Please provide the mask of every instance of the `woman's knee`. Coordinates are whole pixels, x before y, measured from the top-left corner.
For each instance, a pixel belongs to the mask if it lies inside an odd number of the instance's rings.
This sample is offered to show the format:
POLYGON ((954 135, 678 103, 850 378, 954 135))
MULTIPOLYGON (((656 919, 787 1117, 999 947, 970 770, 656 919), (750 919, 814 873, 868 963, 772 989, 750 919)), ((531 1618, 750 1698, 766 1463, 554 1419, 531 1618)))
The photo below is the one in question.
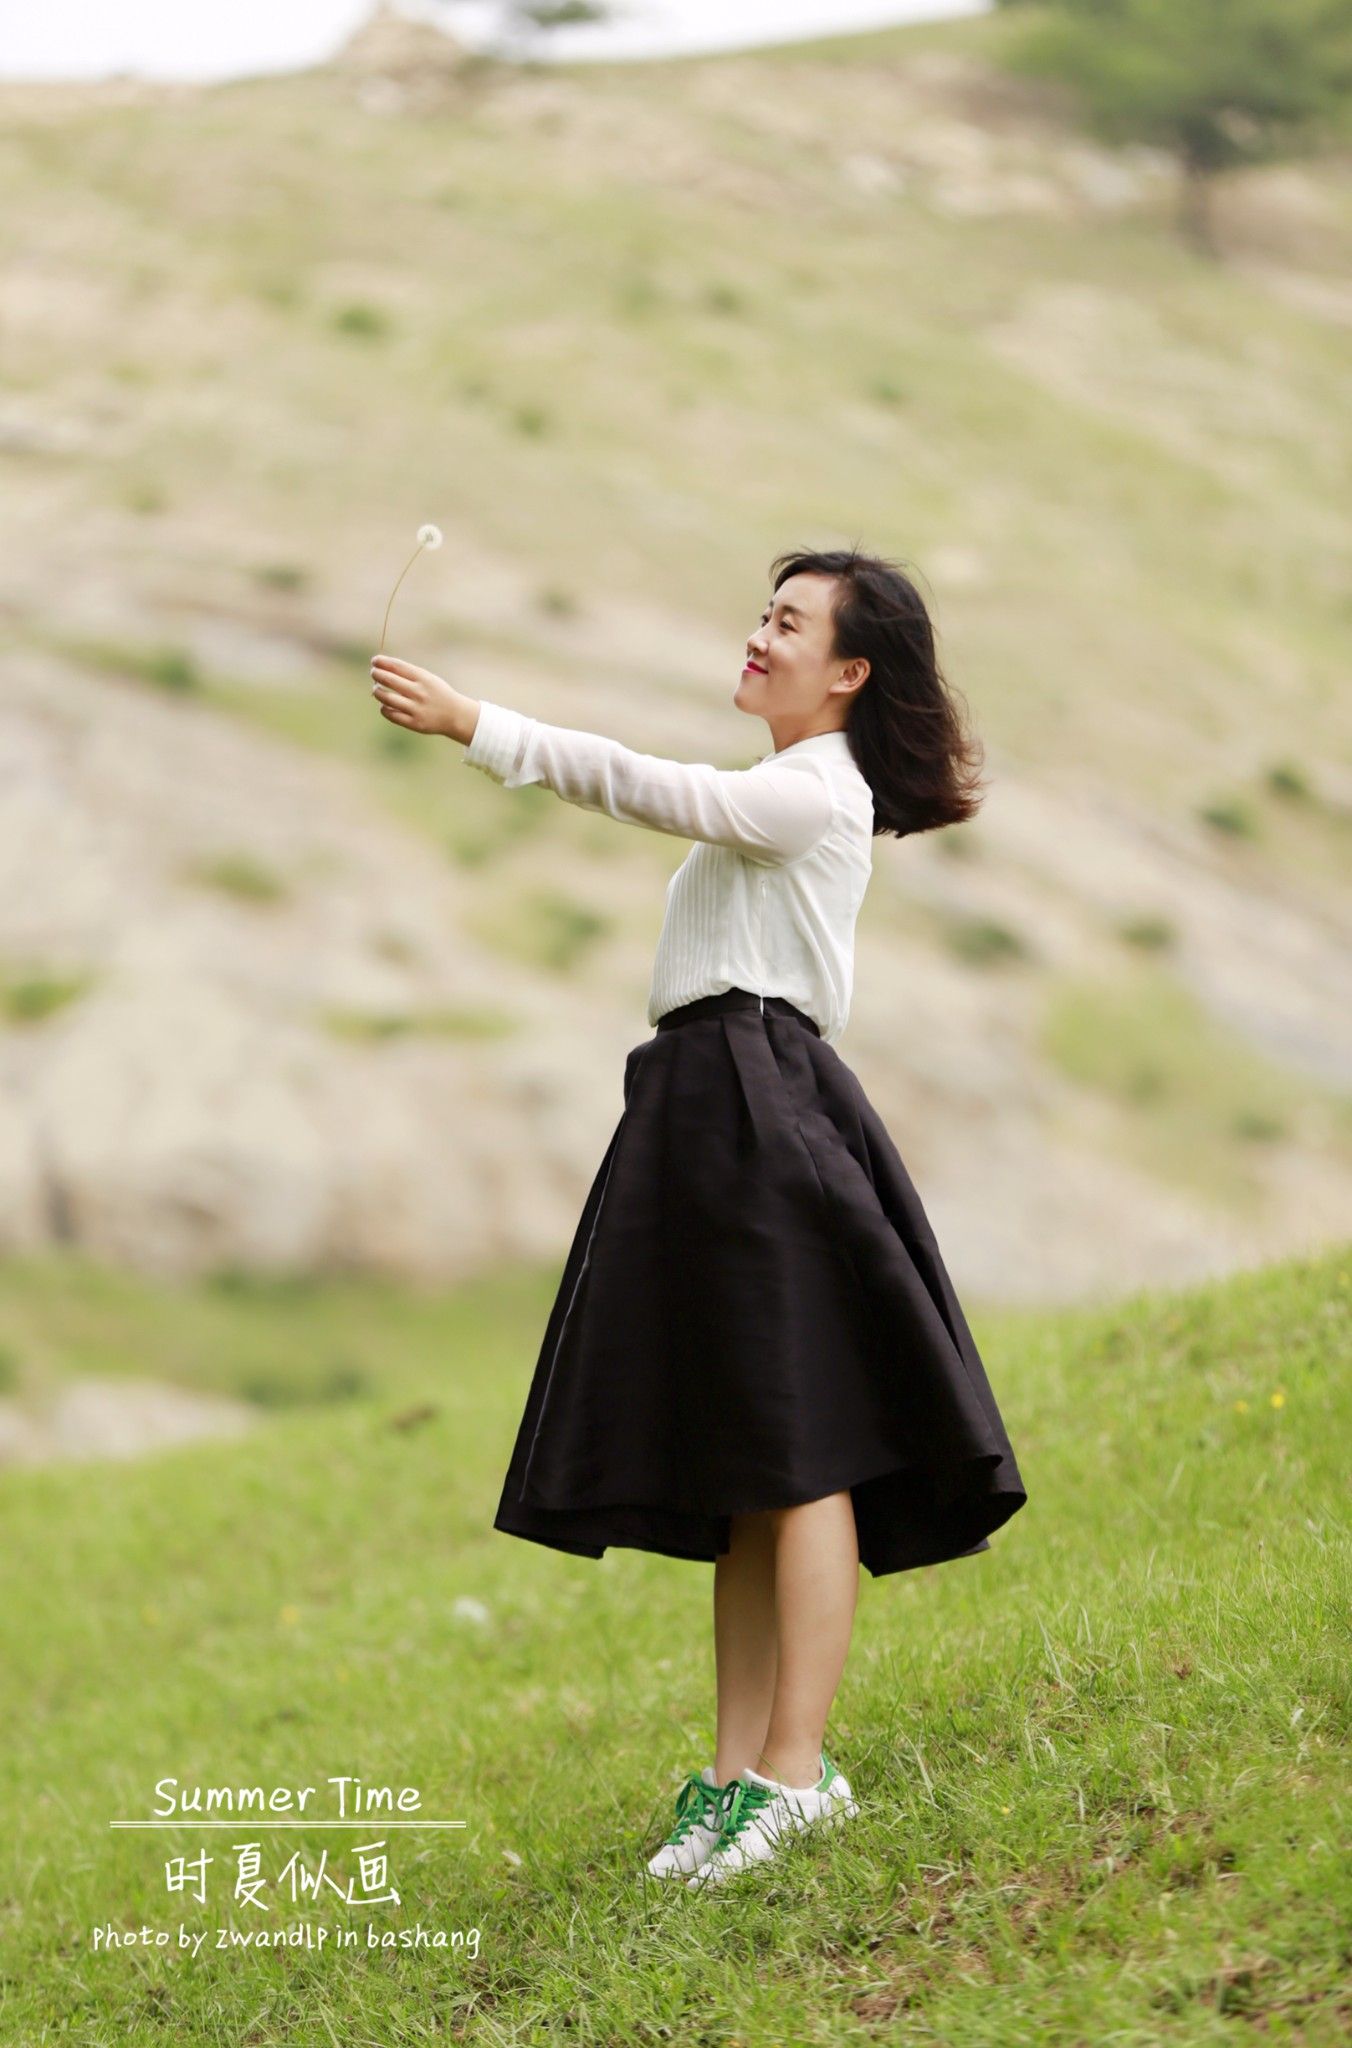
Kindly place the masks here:
POLYGON ((853 1496, 848 1488, 832 1494, 788 1507, 772 1509, 768 1512, 775 1517, 776 1525, 791 1517, 803 1517, 813 1514, 822 1515, 840 1511, 844 1507, 853 1508, 853 1496))

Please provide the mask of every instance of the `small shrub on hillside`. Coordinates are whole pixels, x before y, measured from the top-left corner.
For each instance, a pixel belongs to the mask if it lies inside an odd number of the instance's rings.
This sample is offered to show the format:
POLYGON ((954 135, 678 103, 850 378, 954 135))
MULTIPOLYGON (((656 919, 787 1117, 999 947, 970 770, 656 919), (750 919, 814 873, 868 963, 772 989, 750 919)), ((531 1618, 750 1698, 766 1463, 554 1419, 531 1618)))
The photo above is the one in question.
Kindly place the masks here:
POLYGON ((160 688, 178 693, 188 693, 200 688, 201 677, 195 658, 187 649, 168 647, 149 652, 141 661, 139 671, 143 679, 160 688))
POLYGON ((1307 801, 1311 794, 1310 784, 1303 770, 1293 762, 1287 760, 1270 764, 1265 778, 1267 790, 1278 797, 1299 801, 1307 801))
POLYGON ((1198 807, 1198 817, 1215 830, 1232 837, 1253 839, 1257 836, 1257 822, 1250 806, 1236 798, 1222 798, 1198 807))
POLYGON ((337 309, 332 318, 332 325, 337 332, 364 340, 383 339, 389 332, 390 324, 387 316, 380 308, 364 302, 356 302, 337 309))
POLYGON ((1245 1108, 1235 1115, 1231 1126, 1234 1136, 1245 1142, 1270 1143, 1285 1137, 1287 1128, 1283 1119, 1265 1111, 1245 1108))
POLYGON ((401 726, 391 724, 389 720, 382 720, 380 728, 372 733, 372 744, 375 750, 390 761, 404 765, 411 765, 426 745, 426 737, 401 726))
POLYGON ((1010 960, 1027 958, 1030 951, 1020 935, 999 920, 978 917, 952 919, 945 923, 944 938, 950 949, 960 958, 971 964, 983 967, 1001 964, 1010 960))
POLYGON ((1117 927, 1119 936, 1127 943, 1144 951, 1163 952, 1175 944, 1177 935, 1175 927, 1169 919, 1157 913, 1143 913, 1124 919, 1117 927))
POLYGON ((307 587, 311 580, 311 572, 303 565, 287 562, 257 564, 253 571, 254 578, 263 587, 285 592, 295 592, 307 587))
POLYGON ((9 1024, 23 1025, 41 1022, 79 998, 92 983, 92 975, 85 973, 65 975, 31 971, 12 975, 0 975, 0 1017, 9 1024))
POLYGON ((190 878, 210 887, 216 888, 238 900, 261 904, 278 902, 288 894, 286 883, 277 872, 249 852, 210 857, 190 864, 185 871, 190 878))

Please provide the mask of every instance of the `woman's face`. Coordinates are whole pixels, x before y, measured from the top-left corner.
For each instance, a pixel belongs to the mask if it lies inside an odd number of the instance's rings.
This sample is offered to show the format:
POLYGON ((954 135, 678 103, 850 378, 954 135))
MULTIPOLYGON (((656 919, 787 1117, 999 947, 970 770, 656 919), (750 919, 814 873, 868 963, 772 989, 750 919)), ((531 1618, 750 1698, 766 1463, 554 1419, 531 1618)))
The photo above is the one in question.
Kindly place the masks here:
MULTIPOLYGON (((773 724, 816 718, 825 711, 835 716, 836 706, 827 699, 832 685, 848 670, 868 665, 832 659, 833 626, 831 612, 837 578, 805 572, 787 578, 767 603, 747 645, 747 661, 734 696, 738 708, 767 718, 773 724)), ((842 724, 848 700, 837 692, 842 724)))

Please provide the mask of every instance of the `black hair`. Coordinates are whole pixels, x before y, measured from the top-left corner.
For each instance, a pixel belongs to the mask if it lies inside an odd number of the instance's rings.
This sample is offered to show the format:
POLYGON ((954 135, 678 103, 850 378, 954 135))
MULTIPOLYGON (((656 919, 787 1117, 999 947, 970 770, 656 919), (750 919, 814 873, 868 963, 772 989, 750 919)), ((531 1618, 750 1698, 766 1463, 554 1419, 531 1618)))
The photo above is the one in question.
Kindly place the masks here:
POLYGON ((964 821, 974 815, 981 803, 983 747, 966 722, 958 698, 941 673, 930 614, 915 584, 899 565, 855 546, 829 552, 799 549, 780 554, 770 566, 773 590, 794 574, 813 573, 839 579, 832 606, 833 632, 831 659, 867 658, 871 668, 855 694, 845 730, 855 759, 874 795, 874 837, 887 832, 900 837, 964 821))

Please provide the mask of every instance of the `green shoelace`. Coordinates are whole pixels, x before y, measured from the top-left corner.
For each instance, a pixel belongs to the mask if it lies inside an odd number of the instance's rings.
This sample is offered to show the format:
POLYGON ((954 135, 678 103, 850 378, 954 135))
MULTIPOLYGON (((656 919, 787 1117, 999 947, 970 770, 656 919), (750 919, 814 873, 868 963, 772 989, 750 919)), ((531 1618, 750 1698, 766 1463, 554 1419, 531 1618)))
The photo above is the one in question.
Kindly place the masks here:
POLYGON ((736 1779, 724 1790, 722 1831, 719 1847, 725 1847, 749 1826, 758 1811, 773 1800, 776 1794, 770 1787, 736 1779))
POLYGON ((676 1802, 677 1823, 667 1840, 670 1845, 681 1844, 696 1825, 718 1827, 726 1788, 712 1788, 700 1774, 691 1774, 682 1787, 676 1802))

